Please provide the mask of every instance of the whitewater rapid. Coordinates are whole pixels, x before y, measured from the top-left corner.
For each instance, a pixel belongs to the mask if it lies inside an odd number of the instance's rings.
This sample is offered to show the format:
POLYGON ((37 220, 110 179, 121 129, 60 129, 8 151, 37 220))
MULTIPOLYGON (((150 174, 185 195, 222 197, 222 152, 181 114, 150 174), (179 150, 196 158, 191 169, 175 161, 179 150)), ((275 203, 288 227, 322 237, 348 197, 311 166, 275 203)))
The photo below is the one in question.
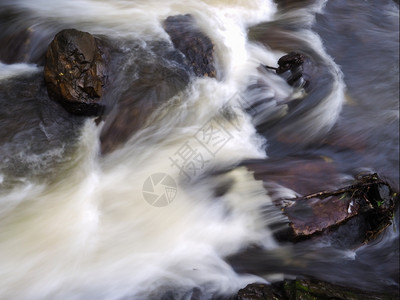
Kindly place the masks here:
MULTIPOLYGON (((151 125, 135 134, 123 147, 105 157, 99 154, 99 136, 103 124, 97 125, 90 119, 82 126, 74 153, 64 164, 61 173, 54 171, 52 181, 31 181, 29 175, 15 188, 2 193, 0 197, 0 299, 158 299, 162 293, 171 289, 181 296, 194 288, 200 288, 206 296, 232 293, 252 282, 266 280, 258 276, 237 274, 224 258, 252 244, 268 250, 278 248, 267 225, 283 220, 279 210, 272 203, 261 182, 254 180, 253 175, 243 167, 235 167, 242 159, 267 158, 267 140, 256 133, 254 121, 245 110, 260 99, 260 94, 244 97, 247 86, 257 80, 271 80, 266 92, 274 99, 271 109, 290 98, 295 91, 274 74, 260 73, 259 64, 273 65, 284 52, 270 49, 257 43, 248 43, 247 28, 252 25, 273 20, 276 8, 272 1, 153 1, 97 1, 93 0, 65 1, 38 0, 34 1, 3 1, 2 6, 15 9, 28 17, 21 21, 31 25, 34 34, 51 36, 61 29, 70 27, 123 41, 137 39, 146 49, 146 42, 159 39, 169 40, 161 24, 167 16, 191 13, 204 32, 214 41, 218 72, 218 79, 195 78, 186 89, 167 101, 152 117, 151 125), (159 207, 150 205, 143 192, 146 179, 159 173, 171 176, 176 188, 168 206, 159 207), (182 156, 183 151, 193 151, 201 165, 189 179, 173 161, 182 156), (211 150, 204 146, 205 132, 210 126, 219 130, 220 136, 211 150), (215 193, 220 189, 225 189, 224 194, 215 193)), ((344 85, 340 73, 315 34, 305 30, 304 34, 320 57, 330 66, 334 80, 332 91, 306 119, 288 128, 293 131, 294 126, 311 138, 330 129, 337 118, 342 105, 344 85)), ((41 68, 28 64, 7 65, 1 64, 0 81, 28 72, 40 72, 41 68)), ((46 157, 62 157, 68 144, 48 153, 46 157)), ((30 164, 39 168, 44 157, 29 154, 30 164)))

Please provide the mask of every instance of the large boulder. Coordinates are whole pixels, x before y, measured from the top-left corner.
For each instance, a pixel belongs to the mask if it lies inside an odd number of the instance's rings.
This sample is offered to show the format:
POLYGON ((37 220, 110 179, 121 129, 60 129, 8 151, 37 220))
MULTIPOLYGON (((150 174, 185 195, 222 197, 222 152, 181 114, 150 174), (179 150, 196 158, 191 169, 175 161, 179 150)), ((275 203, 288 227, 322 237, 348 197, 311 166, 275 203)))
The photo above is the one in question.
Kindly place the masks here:
POLYGON ((216 72, 214 58, 214 46, 209 37, 202 33, 196 24, 195 19, 189 14, 184 15, 170 16, 164 22, 164 30, 168 33, 175 48, 182 52, 185 56, 189 64, 192 68, 196 76, 203 77, 202 76, 216 78, 216 72))
MULTIPOLYGON (((138 131, 150 125, 149 118, 159 108, 167 103, 169 99, 185 88, 189 82, 189 71, 180 66, 180 61, 173 58, 166 66, 163 62, 163 56, 165 54, 160 54, 160 58, 151 60, 146 62, 135 61, 135 67, 137 70, 137 77, 127 88, 121 95, 116 97, 117 101, 111 112, 107 116, 100 137, 102 154, 110 153, 118 148, 126 142, 138 131)), ((142 59, 144 61, 147 54, 143 54, 142 59)))
POLYGON ((59 32, 49 46, 45 55, 46 60, 44 70, 45 79, 49 96, 54 100, 59 102, 67 110, 72 113, 82 115, 99 115, 103 109, 100 100, 102 96, 106 78, 104 61, 99 46, 99 41, 92 36, 91 34, 73 29, 67 29, 59 32))
POLYGON ((49 182, 59 175, 68 172, 71 160, 79 144, 79 139, 84 118, 69 114, 62 106, 48 98, 42 72, 31 71, 26 66, 24 71, 20 71, 17 75, 0 80, 0 127, 4 129, 0 131, 0 173, 4 179, 0 181, 0 191, 6 193, 25 185, 26 178, 39 184, 49 182))

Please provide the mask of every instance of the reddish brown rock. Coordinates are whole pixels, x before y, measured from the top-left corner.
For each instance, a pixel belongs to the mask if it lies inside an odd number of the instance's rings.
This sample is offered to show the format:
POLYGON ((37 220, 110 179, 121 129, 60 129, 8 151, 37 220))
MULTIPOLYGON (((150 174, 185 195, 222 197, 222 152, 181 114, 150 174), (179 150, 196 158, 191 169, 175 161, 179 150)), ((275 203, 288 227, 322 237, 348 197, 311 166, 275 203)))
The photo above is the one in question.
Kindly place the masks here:
POLYGON ((326 157, 316 157, 302 158, 289 157, 285 158, 249 161, 243 164, 253 172, 256 179, 263 181, 266 189, 276 205, 282 208, 290 223, 290 228, 277 233, 277 239, 284 241, 295 241, 329 235, 337 240, 345 240, 346 247, 356 248, 376 237, 391 224, 394 208, 398 201, 399 196, 387 183, 374 174, 357 177, 352 185, 343 187, 340 181, 340 175, 335 167, 335 163, 326 157), (298 193, 300 196, 296 198, 285 198, 281 192, 281 187, 288 188, 298 193), (344 232, 345 238, 340 237, 344 232))
POLYGON ((65 109, 72 113, 82 115, 100 115, 102 108, 100 101, 102 96, 106 78, 105 67, 101 52, 99 48, 99 43, 91 34, 73 29, 67 29, 58 33, 50 44, 46 53, 46 60, 44 70, 48 93, 50 97, 65 107, 65 109))
POLYGON ((285 208, 284 212, 289 218, 294 234, 298 237, 309 236, 317 232, 321 232, 326 229, 334 225, 338 225, 359 213, 361 205, 360 205, 359 201, 354 201, 351 197, 345 198, 331 196, 325 199, 313 198, 302 201, 297 201, 291 206, 285 208))
POLYGON ((389 185, 378 177, 377 174, 361 176, 353 185, 330 191, 324 191, 293 199, 294 203, 283 208, 284 214, 288 216, 291 228, 293 229, 295 239, 312 237, 315 233, 329 233, 340 225, 344 224, 354 217, 364 216, 359 222, 364 222, 363 226, 364 230, 361 234, 361 242, 366 242, 374 238, 391 224, 393 214, 395 205, 398 201, 398 195, 392 191, 389 185))

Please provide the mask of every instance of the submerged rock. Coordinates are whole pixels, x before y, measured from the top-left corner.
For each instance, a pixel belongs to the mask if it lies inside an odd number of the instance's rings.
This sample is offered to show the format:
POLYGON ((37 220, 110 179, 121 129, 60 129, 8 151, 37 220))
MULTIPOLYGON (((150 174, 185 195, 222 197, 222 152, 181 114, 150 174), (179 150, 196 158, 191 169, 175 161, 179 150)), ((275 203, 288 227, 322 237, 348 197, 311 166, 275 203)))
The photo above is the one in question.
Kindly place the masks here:
POLYGON ((185 56, 189 64, 197 76, 204 77, 202 76, 216 78, 216 72, 214 58, 214 46, 210 38, 200 31, 196 24, 195 19, 189 14, 184 15, 170 16, 164 22, 164 30, 168 33, 175 48, 182 52, 185 56))
POLYGON ((10 34, 4 34, 0 35, 0 44, 5 46, 0 47, 0 61, 9 64, 26 61, 26 58, 30 41, 31 34, 32 30, 31 28, 26 28, 28 29, 23 29, 16 33, 10 34))
POLYGON ((46 60, 44 70, 44 74, 49 97, 58 102, 66 108, 69 112, 80 115, 100 115, 102 108, 100 101, 102 96, 106 78, 105 67, 98 41, 91 34, 73 29, 66 29, 57 34, 49 46, 46 53, 46 60))
POLYGON ((0 10, 0 62, 7 64, 11 64, 28 61, 28 53, 31 46, 33 28, 28 26, 28 24, 16 21, 20 18, 26 20, 27 16, 21 11, 14 9, 10 6, 5 5, 0 10))
MULTIPOLYGON (((117 103, 105 121, 100 137, 102 154, 106 154, 115 150, 127 141, 133 134, 149 125, 149 119, 152 114, 163 105, 172 97, 185 88, 189 82, 189 76, 188 71, 184 68, 168 66, 163 65, 161 60, 156 59, 146 63, 140 62, 136 64, 138 76, 118 98, 117 103)), ((179 60, 177 64, 179 67, 179 60)))
MULTIPOLYGON (((318 156, 304 156, 303 157, 289 156, 282 158, 269 158, 265 160, 250 160, 243 163, 254 173, 255 178, 263 181, 268 191, 273 198, 276 198, 273 191, 273 186, 282 186, 291 190, 301 195, 306 195, 322 190, 333 189, 338 186, 340 177, 339 172, 333 160, 328 157, 318 156)), ((280 201, 278 197, 276 201, 278 205, 280 201)))
POLYGON ((46 182, 51 182, 70 171, 70 164, 78 147, 81 130, 84 121, 83 117, 72 115, 55 102, 48 98, 42 72, 21 72, 19 75, 0 80, 0 126, 4 129, 0 133, 0 186, 0 191, 6 193, 25 186, 27 181, 39 184, 46 182))

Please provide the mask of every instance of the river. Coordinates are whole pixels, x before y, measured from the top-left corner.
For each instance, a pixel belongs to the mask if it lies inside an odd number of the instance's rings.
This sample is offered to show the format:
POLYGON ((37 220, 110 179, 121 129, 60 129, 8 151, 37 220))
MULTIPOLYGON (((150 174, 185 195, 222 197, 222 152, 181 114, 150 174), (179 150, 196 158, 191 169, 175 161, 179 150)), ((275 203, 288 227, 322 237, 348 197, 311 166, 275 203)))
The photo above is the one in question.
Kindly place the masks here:
MULTIPOLYGON (((296 193, 282 186, 274 187, 274 194, 245 164, 276 162, 283 174, 292 158, 322 157, 334 163, 338 181, 326 183, 334 188, 347 183, 360 172, 377 172, 399 193, 399 5, 394 1, 322 1, 222 0, 155 1, 151 0, 0 0, 0 41, 20 36, 29 30, 29 43, 18 61, 0 61, 0 279, 0 299, 162 299, 211 299, 231 295, 252 282, 269 282, 287 277, 307 275, 334 283, 375 291, 397 291, 399 287, 399 213, 397 209, 393 224, 373 242, 356 249, 340 247, 328 240, 317 243, 310 241, 296 244, 280 243, 273 236, 273 226, 286 220, 273 202, 277 194, 292 198, 296 193), (162 63, 173 69, 177 62, 168 55, 171 45, 161 22, 167 18, 178 14, 192 14, 203 32, 214 42, 218 78, 192 78, 186 87, 163 104, 152 116, 150 125, 138 131, 117 150, 105 155, 101 154, 100 135, 106 123, 71 115, 47 97, 45 89, 37 87, 43 72, 43 54, 56 33, 65 28, 75 28, 109 40, 120 50, 120 56, 112 62, 117 73, 113 79, 114 92, 108 95, 106 101, 111 104, 131 81, 139 76, 137 67, 142 61, 162 63), (269 72, 259 65, 275 66, 280 56, 296 49, 312 58, 307 95, 303 96, 273 72, 269 72), (177 161, 190 155, 198 165, 191 173, 183 170, 177 161), (205 138, 211 127, 220 132, 211 143, 205 138), (169 187, 163 198, 157 197, 165 191, 159 189, 159 181, 169 187)), ((0 55, 9 56, 14 50, 7 43, 0 46, 0 55)))

